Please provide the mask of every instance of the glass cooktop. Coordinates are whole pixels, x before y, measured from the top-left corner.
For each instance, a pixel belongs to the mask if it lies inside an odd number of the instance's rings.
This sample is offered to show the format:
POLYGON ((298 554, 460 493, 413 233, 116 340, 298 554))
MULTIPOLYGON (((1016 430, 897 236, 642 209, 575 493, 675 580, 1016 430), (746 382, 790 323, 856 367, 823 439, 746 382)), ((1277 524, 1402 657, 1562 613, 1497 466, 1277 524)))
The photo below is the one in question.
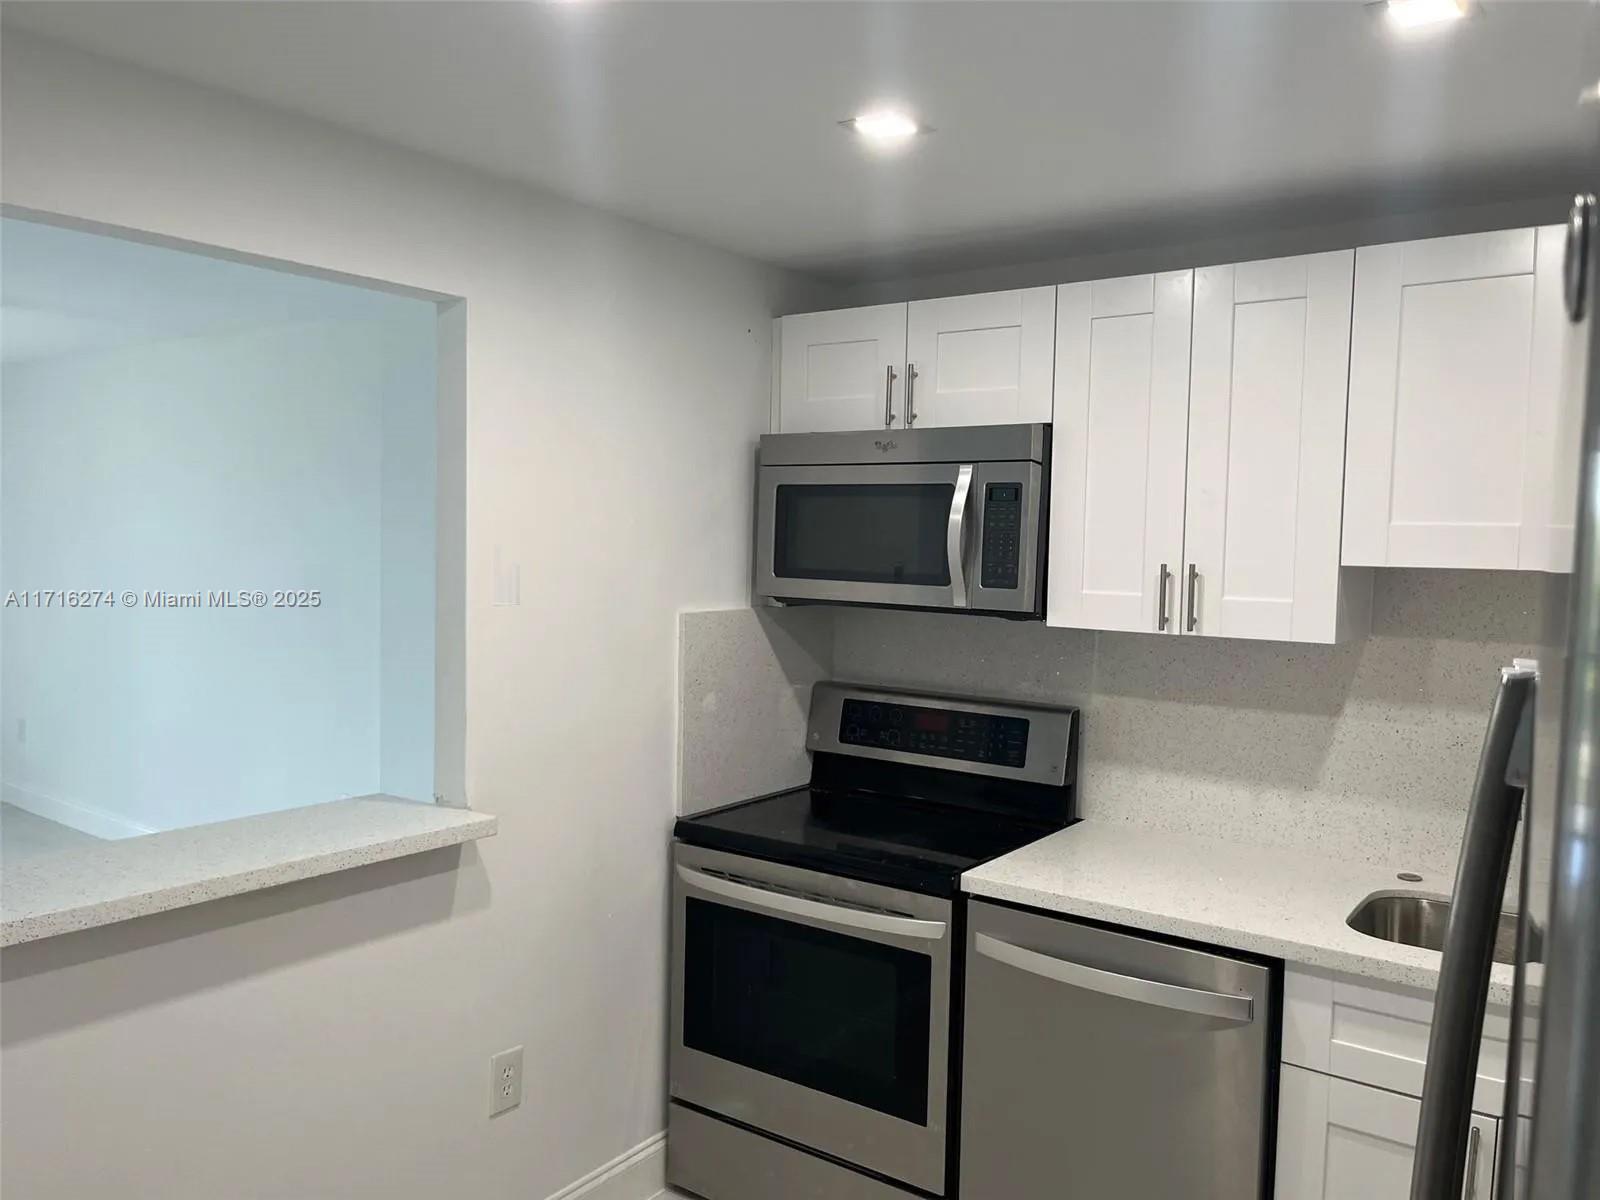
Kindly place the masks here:
POLYGON ((954 894, 962 872, 1029 843, 1060 827, 957 806, 890 796, 802 787, 677 820, 675 835, 684 842, 932 894, 954 894))

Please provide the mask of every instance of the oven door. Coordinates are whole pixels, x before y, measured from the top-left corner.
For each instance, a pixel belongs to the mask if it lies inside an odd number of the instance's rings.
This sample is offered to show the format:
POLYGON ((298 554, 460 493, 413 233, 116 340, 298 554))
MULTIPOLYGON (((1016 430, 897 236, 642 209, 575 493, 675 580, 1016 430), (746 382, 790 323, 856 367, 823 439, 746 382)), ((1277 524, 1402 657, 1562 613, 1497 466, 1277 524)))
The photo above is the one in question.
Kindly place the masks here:
POLYGON ((675 1099, 930 1192, 944 1192, 950 1001, 951 902, 679 843, 674 849, 670 1076, 675 1099))
POLYGON ((1038 614, 1038 560, 1042 472, 1038 462, 1005 462, 763 466, 758 474, 755 594, 760 598, 1038 614), (983 553, 1002 555, 1016 566, 1012 573, 984 569, 983 553), (997 506, 992 521, 987 512, 991 495, 1014 498, 1014 502, 997 506))

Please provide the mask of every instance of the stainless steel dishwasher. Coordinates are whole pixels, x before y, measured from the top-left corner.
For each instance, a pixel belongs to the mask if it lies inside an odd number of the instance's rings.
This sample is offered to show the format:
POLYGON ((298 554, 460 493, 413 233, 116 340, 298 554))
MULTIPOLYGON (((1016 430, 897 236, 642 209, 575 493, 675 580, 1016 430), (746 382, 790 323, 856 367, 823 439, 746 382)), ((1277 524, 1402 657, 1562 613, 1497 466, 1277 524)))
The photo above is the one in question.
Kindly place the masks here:
POLYGON ((992 904, 973 902, 969 909, 961 1111, 960 1174, 962 1200, 1248 1200, 1265 1195, 1271 1135, 1271 1034, 1275 1024, 1273 971, 1266 966, 992 904))

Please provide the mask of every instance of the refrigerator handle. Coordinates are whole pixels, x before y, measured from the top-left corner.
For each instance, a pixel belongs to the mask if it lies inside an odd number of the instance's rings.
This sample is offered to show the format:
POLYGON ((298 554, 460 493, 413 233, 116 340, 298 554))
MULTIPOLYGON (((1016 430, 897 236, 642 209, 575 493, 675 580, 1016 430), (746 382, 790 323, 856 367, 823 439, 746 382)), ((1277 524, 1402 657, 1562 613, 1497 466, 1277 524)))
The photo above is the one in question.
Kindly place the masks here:
MULTIPOLYGON (((1522 1095, 1524 1023, 1526 1006, 1525 984, 1529 950, 1532 944, 1529 929, 1531 918, 1525 900, 1520 907, 1516 938, 1516 960, 1518 964, 1509 1014, 1510 1040, 1508 1050, 1498 1152, 1494 1160, 1494 1173, 1490 1193, 1494 1200, 1514 1200, 1516 1193, 1516 1174, 1519 1163, 1519 1117, 1523 1106, 1522 1095)), ((1526 898, 1530 893, 1530 841, 1525 835, 1523 843, 1519 895, 1526 898)))
MULTIPOLYGON (((1525 987, 1528 956, 1535 943, 1530 932, 1531 918, 1526 899, 1532 892, 1531 857, 1533 847, 1525 834, 1521 848, 1518 895, 1524 899, 1519 906, 1515 945, 1516 972, 1509 1016, 1511 1036, 1508 1048, 1501 1124, 1500 1151, 1493 1159, 1490 1195, 1496 1200, 1514 1200, 1518 1161, 1518 1116, 1522 1107, 1520 1092, 1524 1066, 1522 1062, 1523 1018, 1526 1004, 1525 987)), ((1537 701, 1537 676, 1533 695, 1529 698, 1519 725, 1507 774, 1508 781, 1525 789, 1532 785, 1534 711, 1537 701)), ((1537 668, 1536 659, 1513 659, 1513 666, 1537 668)))
POLYGON ((1518 732, 1525 718, 1531 718, 1534 670, 1521 666, 1505 669, 1490 714, 1462 843, 1430 1033, 1410 1196, 1412 1200, 1458 1200, 1462 1192, 1473 1090, 1496 932, 1522 800, 1522 788, 1507 780, 1529 736, 1525 731, 1519 746, 1518 732))

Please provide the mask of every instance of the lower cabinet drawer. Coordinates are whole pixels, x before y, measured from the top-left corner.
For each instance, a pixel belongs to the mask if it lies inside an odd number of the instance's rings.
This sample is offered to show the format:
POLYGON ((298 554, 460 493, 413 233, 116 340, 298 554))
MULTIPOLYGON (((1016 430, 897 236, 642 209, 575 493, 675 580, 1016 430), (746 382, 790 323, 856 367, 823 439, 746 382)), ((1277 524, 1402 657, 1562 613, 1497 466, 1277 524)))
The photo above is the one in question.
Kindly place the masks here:
MULTIPOLYGON (((1284 1064, 1281 1071, 1276 1176, 1276 1200, 1408 1200, 1420 1105, 1417 1099, 1284 1064)), ((1472 1114, 1463 1195, 1464 1200, 1488 1200, 1491 1194, 1500 1122, 1484 1115, 1472 1114)))
MULTIPOLYGON (((1421 993, 1375 987, 1349 979, 1290 968, 1285 974, 1282 1062, 1415 1097, 1421 1095, 1433 1009, 1431 998, 1421 993)), ((1472 1107, 1477 1112, 1497 1116, 1502 1113, 1510 1028, 1507 1010, 1491 1006, 1486 1014, 1472 1107)))

